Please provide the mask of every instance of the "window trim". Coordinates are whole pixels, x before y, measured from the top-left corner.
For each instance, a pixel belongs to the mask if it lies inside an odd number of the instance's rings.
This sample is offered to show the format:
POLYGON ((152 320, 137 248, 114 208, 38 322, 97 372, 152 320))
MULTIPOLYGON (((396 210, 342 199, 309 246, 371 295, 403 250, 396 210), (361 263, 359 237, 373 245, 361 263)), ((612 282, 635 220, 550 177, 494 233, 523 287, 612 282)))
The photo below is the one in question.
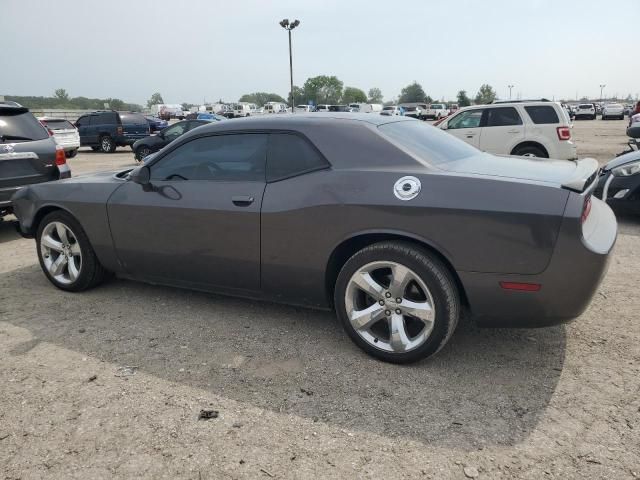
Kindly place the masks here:
POLYGON ((297 131, 275 131, 273 130, 268 132, 266 165, 265 172, 265 179, 267 184, 275 183, 281 181, 297 177, 318 171, 331 169, 332 165, 312 141, 302 133, 297 131), (288 175, 269 180, 267 179, 269 170, 269 164, 271 140, 271 136, 275 134, 278 135, 286 134, 284 135, 293 135, 298 137, 310 146, 324 162, 325 166, 319 166, 310 168, 288 175))

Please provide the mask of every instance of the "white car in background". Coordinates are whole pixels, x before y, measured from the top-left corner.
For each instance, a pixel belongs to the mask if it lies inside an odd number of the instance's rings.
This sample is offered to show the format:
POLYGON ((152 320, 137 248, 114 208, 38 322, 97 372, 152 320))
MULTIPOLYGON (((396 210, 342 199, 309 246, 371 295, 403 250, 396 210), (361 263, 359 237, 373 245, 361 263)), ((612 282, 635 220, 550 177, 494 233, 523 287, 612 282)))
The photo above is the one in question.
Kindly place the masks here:
POLYGON ((430 107, 423 114, 426 119, 431 119, 438 120, 449 115, 449 110, 445 104, 439 103, 435 103, 428 106, 430 107))
POLYGON ((483 151, 495 154, 525 156, 570 160, 577 159, 576 145, 571 141, 571 123, 565 110, 559 102, 539 101, 522 101, 473 106, 462 108, 441 123, 438 127, 483 151))
POLYGON ((305 113, 312 112, 312 107, 309 105, 297 105, 295 108, 295 112, 301 113, 305 113))
POLYGON ((595 105, 592 103, 586 103, 582 104, 579 104, 576 109, 575 114, 575 119, 584 118, 595 120, 597 114, 595 105))
POLYGON ((60 118, 42 117, 37 118, 48 130, 52 135, 57 144, 61 146, 64 149, 66 158, 74 158, 80 146, 80 138, 78 130, 72 123, 65 119, 60 118))
POLYGON ((383 107, 382 111, 380 111, 380 115, 390 116, 397 115, 401 115, 401 111, 399 107, 395 105, 389 105, 391 106, 387 106, 383 107))
POLYGON ((605 105, 602 110, 602 120, 610 118, 615 118, 623 120, 625 115, 624 113, 624 109, 623 105, 616 103, 611 103, 605 105))
POLYGON ((235 104, 232 115, 236 118, 241 117, 248 117, 256 114, 257 107, 255 104, 246 102, 242 102, 235 104))
POLYGON ((315 110, 317 112, 327 112, 331 111, 329 109, 330 105, 326 104, 318 104, 315 110))

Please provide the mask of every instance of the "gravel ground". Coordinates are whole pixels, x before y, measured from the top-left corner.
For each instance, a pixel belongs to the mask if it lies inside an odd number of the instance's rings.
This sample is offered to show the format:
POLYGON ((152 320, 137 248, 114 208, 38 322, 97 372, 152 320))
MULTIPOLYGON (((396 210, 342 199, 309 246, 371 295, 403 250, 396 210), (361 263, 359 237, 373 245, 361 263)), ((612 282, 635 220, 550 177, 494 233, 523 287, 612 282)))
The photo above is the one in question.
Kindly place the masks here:
MULTIPOLYGON (((351 344, 332 314, 116 280, 84 294, 67 294, 53 288, 39 270, 33 241, 17 237, 10 222, 0 223, 0 379, 0 472, 4 478, 185 478, 189 479, 322 478, 506 478, 587 478, 620 479, 640 477, 640 330, 638 326, 640 269, 640 218, 620 218, 620 235, 608 274, 587 312, 571 324, 536 330, 482 330, 463 320, 448 346, 434 359, 411 366, 394 366, 372 360, 351 344), (202 408, 218 411, 217 418, 197 419, 202 408)), ((624 122, 577 121, 574 132, 581 156, 593 156, 602 163, 624 148, 624 122)), ((124 166, 133 162, 128 148, 108 156, 83 149, 70 163, 75 174, 124 166)))

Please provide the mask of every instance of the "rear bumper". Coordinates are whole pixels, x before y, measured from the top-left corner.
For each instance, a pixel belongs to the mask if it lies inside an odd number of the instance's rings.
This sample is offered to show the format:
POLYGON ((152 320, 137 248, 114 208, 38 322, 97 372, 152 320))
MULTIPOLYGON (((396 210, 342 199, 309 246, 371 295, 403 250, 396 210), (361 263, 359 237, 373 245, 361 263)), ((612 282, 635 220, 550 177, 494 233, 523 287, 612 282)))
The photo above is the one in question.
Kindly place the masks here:
MULTIPOLYGON (((467 272, 459 272, 460 279, 464 287, 472 314, 480 326, 533 328, 552 325, 568 321, 581 315, 588 306, 607 270, 611 252, 615 243, 617 232, 617 222, 611 209, 603 202, 592 197, 592 209, 584 228, 580 223, 581 206, 574 205, 572 215, 563 220, 552 258, 544 272, 536 275, 525 275, 467 272), (504 290, 499 282, 520 282, 540 285, 540 291, 504 290)), ((579 200, 584 197, 575 195, 579 200)))

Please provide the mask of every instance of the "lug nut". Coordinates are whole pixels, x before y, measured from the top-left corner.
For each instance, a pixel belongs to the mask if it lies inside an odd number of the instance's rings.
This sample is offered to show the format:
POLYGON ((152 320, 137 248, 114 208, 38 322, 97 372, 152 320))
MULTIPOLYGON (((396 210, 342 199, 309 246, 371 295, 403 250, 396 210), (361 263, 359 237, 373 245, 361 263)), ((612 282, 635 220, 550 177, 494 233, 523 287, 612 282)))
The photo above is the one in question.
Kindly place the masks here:
POLYGON ((384 300, 380 300, 379 303, 382 307, 385 303, 385 302, 384 300))
POLYGON ((386 310, 385 313, 386 317, 387 316, 391 315, 391 311, 390 310, 386 310))
POLYGON ((385 295, 388 299, 389 298, 392 296, 390 292, 386 292, 385 295))
POLYGON ((401 310, 399 309, 397 309, 395 310, 396 314, 400 315, 401 314, 401 310))
POLYGON ((400 303, 402 302, 402 298, 396 298, 396 303, 400 303))

